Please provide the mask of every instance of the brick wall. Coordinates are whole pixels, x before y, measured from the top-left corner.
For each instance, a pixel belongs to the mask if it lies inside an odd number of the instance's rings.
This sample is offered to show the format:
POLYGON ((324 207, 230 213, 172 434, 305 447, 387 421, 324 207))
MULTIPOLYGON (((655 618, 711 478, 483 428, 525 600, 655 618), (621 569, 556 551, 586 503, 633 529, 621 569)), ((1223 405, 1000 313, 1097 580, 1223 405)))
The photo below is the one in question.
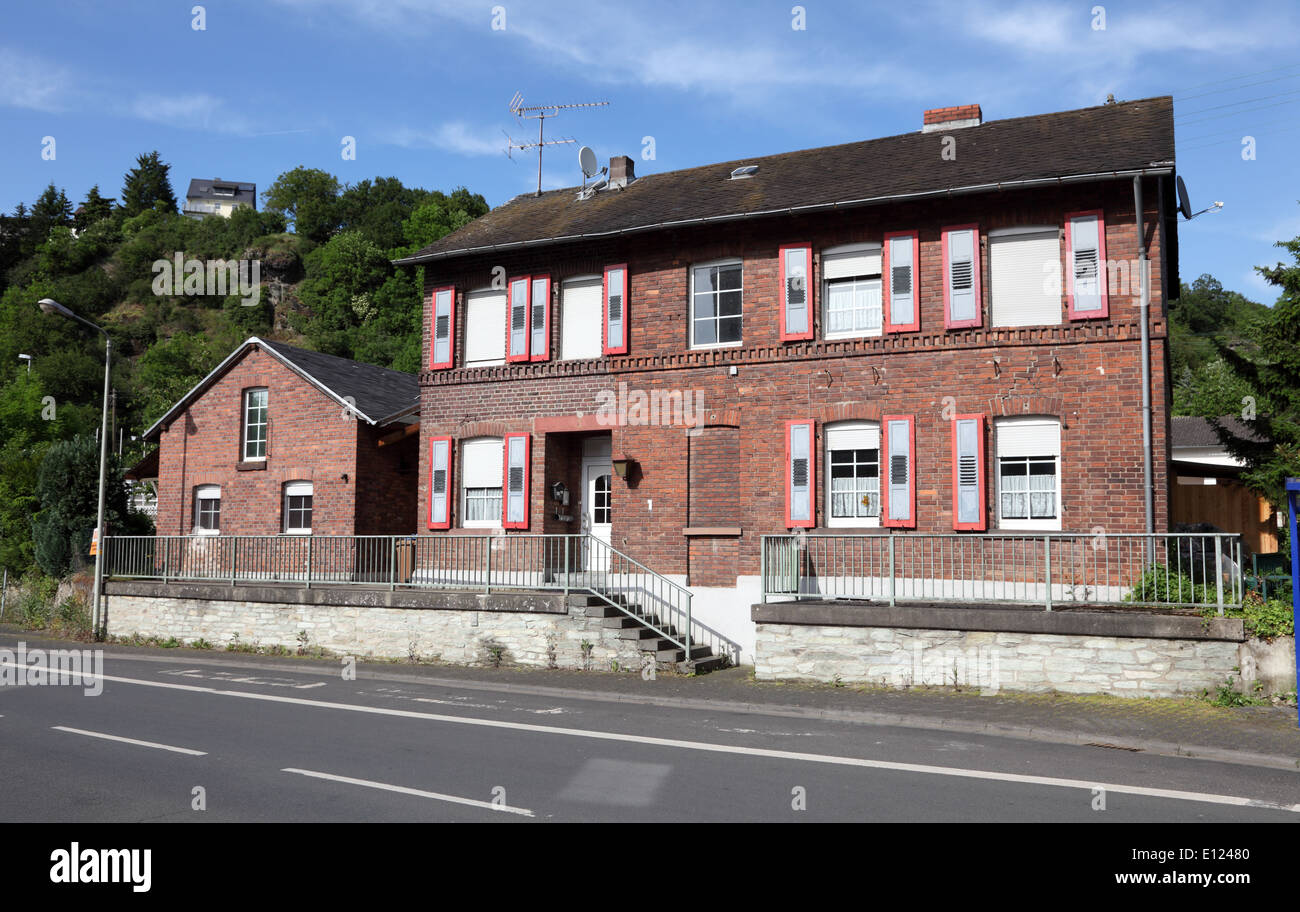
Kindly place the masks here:
MULTIPOLYGON (((759 535, 783 532, 783 422, 793 418, 817 419, 817 514, 819 527, 825 524, 823 428, 827 421, 915 415, 917 530, 952 531, 951 436, 944 409, 995 416, 1035 414, 1059 417, 1061 424, 1063 529, 1137 533, 1143 526, 1139 307, 1136 292, 1111 287, 1109 318, 1043 327, 989 328, 988 253, 982 253, 984 328, 946 331, 943 327, 941 227, 979 221, 981 229, 1062 223, 1065 212, 1098 208, 1105 211, 1107 253, 1110 260, 1136 258, 1131 183, 1119 182, 963 198, 825 215, 648 234, 568 248, 426 267, 429 288, 454 283, 459 293, 487 285, 497 264, 510 275, 549 271, 557 288, 566 276, 599 273, 606 263, 629 263, 630 355, 610 358, 422 373, 422 434, 464 437, 484 425, 533 433, 532 532, 553 530, 541 522, 544 492, 564 461, 550 449, 558 415, 597 431, 598 393, 626 383, 630 389, 699 391, 709 424, 736 426, 740 540, 689 543, 682 531, 696 503, 687 497, 694 448, 680 425, 611 427, 614 455, 637 459, 640 477, 613 484, 613 544, 657 570, 709 580, 757 572, 759 535), (777 249, 781 243, 811 242, 815 252, 837 244, 881 240, 884 231, 918 229, 920 240, 920 331, 877 338, 823 341, 820 325, 811 342, 779 342, 777 249), (689 265, 725 256, 744 257, 744 346, 737 348, 688 351, 687 308, 689 265)), ((1151 313, 1155 512, 1157 530, 1167 525, 1168 383, 1160 233, 1151 240, 1152 309, 1151 313)), ((985 468, 992 512, 994 447, 988 446, 985 468)), ((552 307, 552 351, 560 340, 562 314, 552 307)), ((1156 194, 1149 191, 1148 232, 1157 224, 1156 194)), ((428 452, 422 452, 420 504, 426 496, 428 452)), ((457 353, 463 346, 463 319, 458 319, 457 353)), ((820 292, 813 300, 820 323, 820 292)))
POLYGON ((313 533, 347 535, 370 530, 379 519, 384 531, 411 531, 414 527, 416 444, 392 447, 393 453, 376 452, 373 429, 344 414, 342 407, 271 355, 254 349, 236 363, 160 434, 160 466, 157 529, 160 534, 190 534, 193 529, 193 490, 201 484, 221 485, 221 534, 272 535, 282 532, 282 488, 287 481, 310 481, 313 485, 313 533), (266 462, 241 463, 242 391, 256 387, 267 387, 269 420, 266 462), (412 470, 405 476, 394 469, 403 454, 412 470), (359 472, 358 449, 364 456, 359 472))

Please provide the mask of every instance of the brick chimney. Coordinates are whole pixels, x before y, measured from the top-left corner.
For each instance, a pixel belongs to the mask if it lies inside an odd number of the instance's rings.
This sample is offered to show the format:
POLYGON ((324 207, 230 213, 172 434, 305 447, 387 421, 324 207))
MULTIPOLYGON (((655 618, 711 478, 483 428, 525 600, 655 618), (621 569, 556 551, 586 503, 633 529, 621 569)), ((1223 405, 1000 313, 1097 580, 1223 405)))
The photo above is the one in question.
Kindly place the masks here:
POLYGON ((611 157, 608 176, 608 185, 610 189, 623 187, 635 180, 634 167, 634 160, 627 156, 622 155, 611 157))
POLYGON ((982 113, 980 104, 967 105, 926 110, 923 119, 923 132, 932 132, 938 130, 947 130, 981 125, 982 121, 982 113))

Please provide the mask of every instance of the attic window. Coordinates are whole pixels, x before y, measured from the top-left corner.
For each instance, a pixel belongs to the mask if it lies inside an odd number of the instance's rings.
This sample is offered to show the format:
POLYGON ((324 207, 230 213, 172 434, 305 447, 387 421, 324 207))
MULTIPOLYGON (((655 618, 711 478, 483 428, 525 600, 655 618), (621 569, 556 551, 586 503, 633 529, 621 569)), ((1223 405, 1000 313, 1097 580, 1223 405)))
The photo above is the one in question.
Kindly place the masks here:
POLYGON ((730 176, 730 180, 746 179, 755 175, 759 171, 759 166, 755 165, 748 165, 739 167, 731 171, 730 176))

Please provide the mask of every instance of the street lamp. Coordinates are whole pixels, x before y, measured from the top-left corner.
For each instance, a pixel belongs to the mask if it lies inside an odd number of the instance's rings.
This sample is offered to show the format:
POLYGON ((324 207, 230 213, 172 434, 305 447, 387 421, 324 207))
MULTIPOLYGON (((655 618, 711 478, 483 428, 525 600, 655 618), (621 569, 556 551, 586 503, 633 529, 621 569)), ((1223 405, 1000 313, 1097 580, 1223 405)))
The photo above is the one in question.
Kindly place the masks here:
POLYGON ((38 302, 40 309, 47 314, 55 314, 76 321, 97 331, 104 336, 106 346, 103 407, 101 428, 97 523, 95 533, 97 542, 93 594, 93 617, 92 621, 94 636, 99 637, 101 622, 100 595, 102 584, 103 556, 105 547, 104 524, 106 477, 111 356, 111 339, 103 328, 81 317, 63 305, 49 298, 44 298, 38 302))
POLYGON ((19 354, 18 359, 23 362, 26 362, 28 376, 30 374, 31 364, 33 359, 30 354, 19 354))

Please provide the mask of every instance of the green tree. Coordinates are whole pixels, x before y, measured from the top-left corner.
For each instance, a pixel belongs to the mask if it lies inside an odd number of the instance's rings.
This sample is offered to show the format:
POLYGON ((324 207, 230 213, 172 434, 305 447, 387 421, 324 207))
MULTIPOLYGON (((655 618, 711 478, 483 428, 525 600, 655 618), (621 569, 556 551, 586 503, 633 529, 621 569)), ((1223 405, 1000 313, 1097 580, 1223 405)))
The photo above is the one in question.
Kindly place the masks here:
POLYGON ((44 243, 55 228, 70 226, 72 222, 72 207, 64 191, 58 189, 51 182, 33 206, 28 222, 29 228, 29 243, 34 246, 44 243))
POLYGON ((402 225, 406 248, 400 251, 394 251, 398 256, 412 253, 436 241, 489 211, 486 201, 481 194, 472 194, 462 186, 448 196, 436 190, 429 197, 402 225))
POLYGON ((135 384, 141 391, 136 403, 141 413, 141 428, 150 426, 216 366, 228 352, 217 348, 208 334, 194 333, 179 333, 169 339, 159 341, 142 354, 136 363, 135 384))
POLYGON ((105 198, 100 195, 98 184, 90 189, 84 202, 74 217, 74 225, 78 231, 83 231, 91 225, 97 222, 111 217, 115 200, 111 198, 105 198))
POLYGON ((386 303, 377 297, 377 293, 394 270, 383 250, 358 231, 345 231, 336 235, 305 257, 307 277, 300 285, 299 296, 311 314, 302 327, 309 340, 322 351, 346 357, 353 357, 353 339, 356 329, 370 323, 380 315, 386 303))
MULTIPOLYGON (((52 444, 41 463, 36 485, 40 509, 32 518, 36 562, 47 575, 61 577, 70 570, 81 569, 89 560, 89 547, 97 516, 99 446, 93 435, 79 435, 52 444)), ((127 498, 120 465, 110 457, 106 475, 105 519, 109 530, 124 525, 127 514, 127 498)))
POLYGON ((1169 316, 1171 375, 1177 378, 1183 376, 1185 367, 1195 369, 1217 358, 1216 340, 1238 348, 1249 342, 1253 326, 1268 312, 1266 307, 1236 292, 1225 289, 1219 281, 1209 274, 1202 274, 1190 286, 1182 284, 1179 299, 1169 302, 1169 316))
POLYGON ((1217 357, 1194 368, 1185 365, 1182 374, 1174 385, 1173 396, 1173 414, 1206 418, 1238 415, 1253 404, 1257 409, 1261 397, 1251 384, 1230 367, 1223 358, 1217 357))
POLYGON ((159 153, 155 151, 137 156, 137 165, 125 175, 122 193, 123 207, 126 217, 135 216, 147 210, 157 210, 169 213, 177 213, 177 202, 169 179, 170 165, 161 161, 159 153))
POLYGON ((1272 503, 1275 509, 1285 509, 1284 481, 1287 476, 1300 477, 1300 237, 1287 241, 1279 241, 1276 246, 1288 250, 1292 263, 1255 268, 1265 279, 1281 291, 1277 302, 1259 322, 1253 334, 1255 345, 1243 351, 1223 343, 1219 346, 1224 359, 1237 375, 1259 392, 1261 398, 1255 405, 1256 417, 1246 422, 1266 443, 1253 443, 1238 440, 1220 429, 1220 437, 1231 452, 1247 462, 1243 480, 1272 503))
POLYGON ((301 166, 281 174, 263 194, 264 210, 282 215, 293 227, 294 233, 318 243, 324 243, 334 232, 340 223, 339 202, 340 185, 336 178, 324 171, 301 166))

